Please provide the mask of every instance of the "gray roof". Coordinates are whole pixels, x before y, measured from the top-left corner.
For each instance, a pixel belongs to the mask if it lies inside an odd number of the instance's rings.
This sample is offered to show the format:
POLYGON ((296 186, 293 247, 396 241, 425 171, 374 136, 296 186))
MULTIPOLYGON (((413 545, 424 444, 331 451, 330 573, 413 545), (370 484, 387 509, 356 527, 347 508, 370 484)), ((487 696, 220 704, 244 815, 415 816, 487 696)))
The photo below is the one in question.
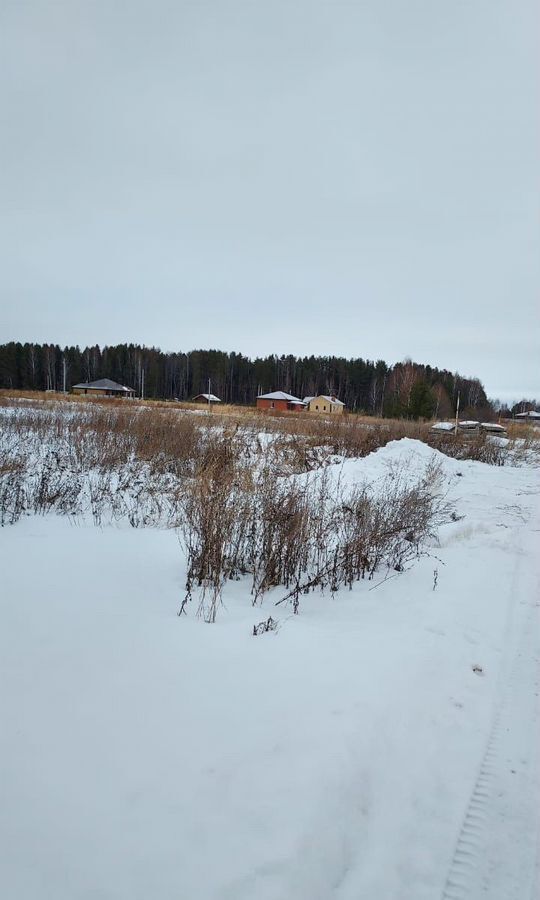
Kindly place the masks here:
POLYGON ((279 390, 267 394, 259 395, 257 399, 282 400, 286 400, 290 402, 300 403, 304 402, 302 400, 287 393, 279 390))
POLYGON ((209 402, 221 402, 221 399, 215 395, 211 393, 201 393, 192 398, 194 401, 202 397, 205 401, 209 402))
POLYGON ((132 388, 120 384, 115 382, 110 379, 105 378, 90 382, 80 383, 73 385, 73 388, 86 389, 98 389, 113 390, 121 392, 134 392, 132 388))

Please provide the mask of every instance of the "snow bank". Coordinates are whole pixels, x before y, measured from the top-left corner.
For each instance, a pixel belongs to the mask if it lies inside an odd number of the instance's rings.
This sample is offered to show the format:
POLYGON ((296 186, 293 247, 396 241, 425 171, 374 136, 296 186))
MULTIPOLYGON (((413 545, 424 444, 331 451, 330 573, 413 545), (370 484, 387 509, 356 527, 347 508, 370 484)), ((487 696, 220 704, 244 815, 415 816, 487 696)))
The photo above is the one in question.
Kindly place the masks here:
POLYGON ((410 486, 419 482, 429 469, 436 469, 444 477, 451 477, 462 467, 462 463, 450 458, 426 444, 414 439, 405 438, 392 441, 365 457, 359 458, 342 458, 323 469, 294 477, 307 483, 317 483, 322 477, 329 478, 335 483, 339 483, 344 489, 365 484, 375 488, 389 477, 399 476, 404 486, 410 486))

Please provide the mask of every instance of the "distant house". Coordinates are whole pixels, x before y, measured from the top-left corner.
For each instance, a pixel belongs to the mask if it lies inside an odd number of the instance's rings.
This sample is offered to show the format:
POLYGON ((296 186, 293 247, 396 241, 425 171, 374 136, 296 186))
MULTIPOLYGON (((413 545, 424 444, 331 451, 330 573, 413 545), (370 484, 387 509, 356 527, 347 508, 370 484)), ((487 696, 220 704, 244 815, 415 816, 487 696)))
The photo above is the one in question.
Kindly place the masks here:
POLYGON ((104 378, 92 382, 80 383, 72 386, 72 392, 75 394, 102 397, 131 397, 135 396, 135 391, 131 388, 108 379, 104 378))
POLYGON ((526 412, 515 414, 515 421, 531 425, 540 426, 540 413, 532 410, 526 412))
POLYGON ((211 393, 201 393, 192 398, 193 402, 210 404, 211 403, 220 403, 222 400, 215 395, 211 393))
POLYGON ((267 409, 283 411, 300 410, 305 408, 304 402, 300 399, 283 391, 276 391, 269 393, 257 396, 256 405, 258 409, 267 409))
POLYGON ((345 404, 336 397, 332 395, 319 395, 314 397, 305 397, 303 401, 306 407, 310 412, 335 413, 343 413, 345 408, 345 404))

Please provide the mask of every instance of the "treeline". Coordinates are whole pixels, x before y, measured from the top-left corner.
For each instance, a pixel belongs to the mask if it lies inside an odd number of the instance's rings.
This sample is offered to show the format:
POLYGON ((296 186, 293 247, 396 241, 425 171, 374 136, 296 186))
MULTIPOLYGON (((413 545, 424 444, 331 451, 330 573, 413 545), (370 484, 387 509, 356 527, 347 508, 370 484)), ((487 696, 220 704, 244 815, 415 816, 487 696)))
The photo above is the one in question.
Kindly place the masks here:
POLYGON ((12 342, 0 346, 0 387, 6 389, 69 391, 73 384, 106 377, 131 387, 147 398, 188 400, 209 388, 224 402, 235 404, 253 404, 258 393, 281 389, 301 398, 308 395, 336 394, 349 410, 411 418, 454 415, 459 394, 461 413, 489 416, 492 412, 481 382, 449 371, 407 361, 390 366, 383 360, 374 361, 361 358, 273 356, 251 359, 241 354, 211 350, 165 353, 158 349, 129 344, 100 347, 61 347, 57 345, 12 342))

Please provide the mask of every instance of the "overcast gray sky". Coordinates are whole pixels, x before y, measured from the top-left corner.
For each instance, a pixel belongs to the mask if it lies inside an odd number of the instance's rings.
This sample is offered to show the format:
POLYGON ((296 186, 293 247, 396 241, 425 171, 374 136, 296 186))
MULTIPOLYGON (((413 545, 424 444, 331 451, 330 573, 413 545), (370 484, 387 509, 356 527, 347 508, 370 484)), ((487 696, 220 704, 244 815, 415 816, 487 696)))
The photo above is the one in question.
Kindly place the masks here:
POLYGON ((0 340, 94 343, 139 342, 169 350, 212 347, 249 354, 286 353, 381 357, 391 363, 406 357, 481 377, 491 397, 540 396, 540 195, 539 178, 540 86, 538 0, 287 0, 219 0, 0 1, 0 340))

